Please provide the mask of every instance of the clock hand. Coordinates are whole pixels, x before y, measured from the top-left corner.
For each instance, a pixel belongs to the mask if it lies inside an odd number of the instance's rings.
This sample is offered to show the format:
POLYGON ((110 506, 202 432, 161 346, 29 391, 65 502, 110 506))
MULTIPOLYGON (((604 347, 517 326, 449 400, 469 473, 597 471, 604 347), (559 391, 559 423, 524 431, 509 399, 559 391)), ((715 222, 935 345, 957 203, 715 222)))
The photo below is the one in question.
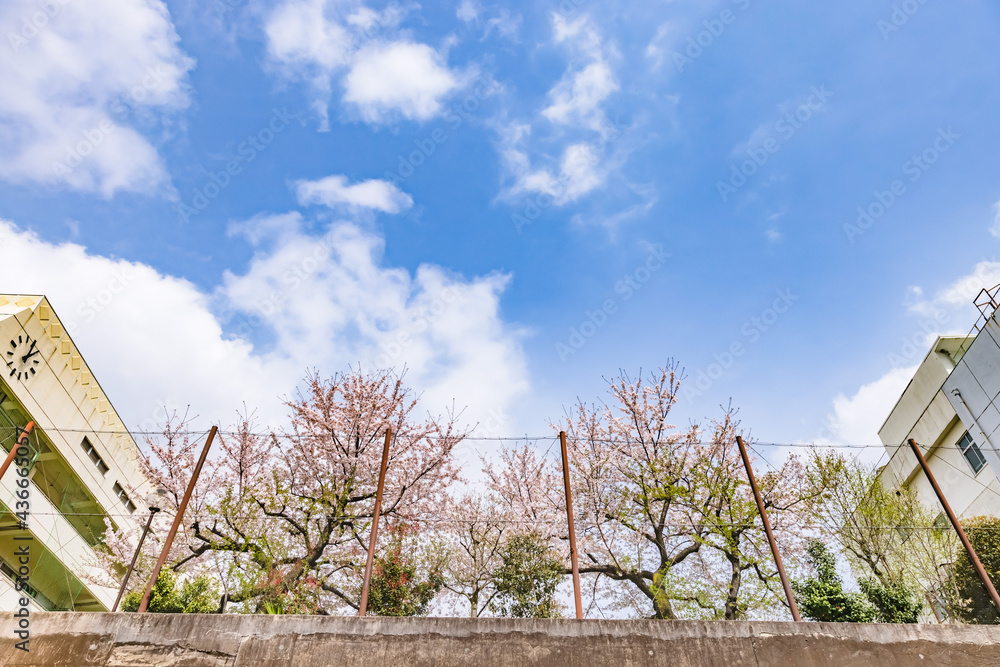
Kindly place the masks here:
POLYGON ((31 348, 29 348, 29 353, 25 355, 20 359, 22 359, 22 363, 26 362, 28 359, 37 354, 40 354, 40 350, 37 349, 32 352, 30 350, 34 347, 34 343, 31 348))

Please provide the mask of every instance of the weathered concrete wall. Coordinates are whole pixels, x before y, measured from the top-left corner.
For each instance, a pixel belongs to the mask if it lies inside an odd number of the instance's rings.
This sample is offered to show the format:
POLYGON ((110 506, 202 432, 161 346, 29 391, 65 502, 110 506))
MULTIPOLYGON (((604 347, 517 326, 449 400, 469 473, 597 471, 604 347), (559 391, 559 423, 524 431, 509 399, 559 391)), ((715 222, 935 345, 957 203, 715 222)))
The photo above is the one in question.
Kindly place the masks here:
POLYGON ((1000 664, 1000 627, 906 625, 800 624, 764 622, 694 622, 467 619, 407 619, 274 616, 65 613, 32 614, 29 654, 15 648, 13 614, 0 614, 0 665, 101 666, 151 665, 176 667, 273 666, 404 667, 475 665, 482 667, 581 665, 604 667, 658 666, 759 667, 874 665, 878 667, 954 665, 964 667, 1000 664))

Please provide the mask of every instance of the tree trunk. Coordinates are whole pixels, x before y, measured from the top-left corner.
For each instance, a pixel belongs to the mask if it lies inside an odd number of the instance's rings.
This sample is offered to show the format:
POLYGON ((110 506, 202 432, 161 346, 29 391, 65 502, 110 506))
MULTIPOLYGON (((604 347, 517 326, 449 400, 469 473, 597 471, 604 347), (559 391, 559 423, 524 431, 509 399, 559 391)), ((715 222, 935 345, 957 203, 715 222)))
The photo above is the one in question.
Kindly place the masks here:
POLYGON ((730 557, 732 572, 731 580, 725 608, 725 620, 737 620, 739 612, 738 599, 742 577, 742 572, 739 561, 737 559, 730 557))

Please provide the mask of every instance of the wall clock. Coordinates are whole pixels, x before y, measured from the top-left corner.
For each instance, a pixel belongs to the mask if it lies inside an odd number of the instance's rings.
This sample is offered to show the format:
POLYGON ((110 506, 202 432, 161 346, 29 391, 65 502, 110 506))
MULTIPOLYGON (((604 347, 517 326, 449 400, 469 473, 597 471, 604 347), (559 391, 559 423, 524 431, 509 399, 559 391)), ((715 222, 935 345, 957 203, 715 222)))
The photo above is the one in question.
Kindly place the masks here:
POLYGON ((24 381, 36 374, 35 366, 40 363, 40 350, 37 346, 37 340, 32 340, 28 335, 18 335, 17 340, 10 339, 10 350, 6 352, 6 365, 10 369, 9 377, 24 381))

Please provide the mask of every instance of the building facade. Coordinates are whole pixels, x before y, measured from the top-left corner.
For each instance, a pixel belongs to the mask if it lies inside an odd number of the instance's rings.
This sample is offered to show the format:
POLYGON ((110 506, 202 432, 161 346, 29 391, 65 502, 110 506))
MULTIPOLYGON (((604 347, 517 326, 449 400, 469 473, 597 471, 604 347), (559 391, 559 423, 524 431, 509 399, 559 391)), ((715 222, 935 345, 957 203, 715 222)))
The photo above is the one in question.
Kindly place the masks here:
POLYGON ((990 313, 970 336, 954 337, 938 337, 880 430, 879 437, 890 458, 880 474, 886 488, 914 488, 919 499, 930 508, 941 509, 941 504, 908 444, 910 437, 919 445, 931 470, 953 510, 961 518, 983 515, 1000 516, 1000 350, 1000 326, 994 313, 990 313))
POLYGON ((119 529, 134 530, 148 512, 143 500, 150 486, 141 469, 139 449, 45 296, 0 295, 0 439, 4 458, 30 420, 35 425, 29 436, 30 464, 27 489, 18 486, 19 472, 12 466, 0 481, 0 611, 16 610, 22 595, 14 589, 15 580, 27 570, 27 590, 31 608, 39 610, 109 611, 118 591, 96 584, 96 553, 104 547, 106 520, 119 529))

